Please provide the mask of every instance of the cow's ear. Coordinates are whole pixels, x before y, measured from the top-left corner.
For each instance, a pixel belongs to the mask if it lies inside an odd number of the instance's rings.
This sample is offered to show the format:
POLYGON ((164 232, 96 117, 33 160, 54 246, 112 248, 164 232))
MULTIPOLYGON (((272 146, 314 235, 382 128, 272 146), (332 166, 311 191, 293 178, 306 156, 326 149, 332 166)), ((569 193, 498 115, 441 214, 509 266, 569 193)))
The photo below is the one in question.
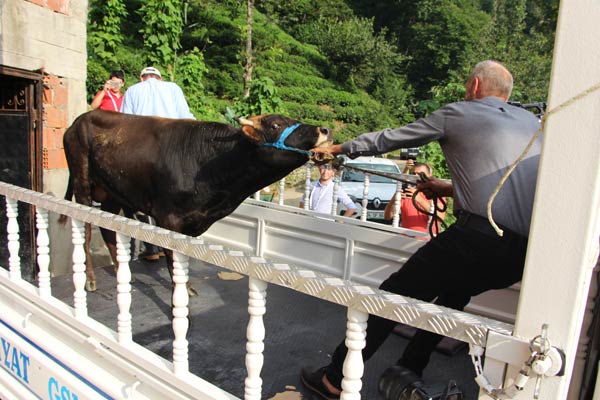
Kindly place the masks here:
POLYGON ((242 126, 242 131, 246 137, 255 142, 258 144, 261 144, 265 141, 259 131, 257 131, 254 127, 247 125, 242 126))

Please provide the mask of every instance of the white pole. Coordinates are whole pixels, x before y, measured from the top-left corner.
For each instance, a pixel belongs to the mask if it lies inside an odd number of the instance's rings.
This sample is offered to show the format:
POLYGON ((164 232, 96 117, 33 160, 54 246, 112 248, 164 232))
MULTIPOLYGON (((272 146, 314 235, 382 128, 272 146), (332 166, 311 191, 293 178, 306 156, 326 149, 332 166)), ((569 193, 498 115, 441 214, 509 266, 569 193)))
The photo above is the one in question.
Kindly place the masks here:
POLYGON ((186 338, 189 325, 188 314, 189 297, 187 288, 189 265, 189 257, 173 250, 173 279, 174 287, 172 300, 173 308, 173 319, 172 323, 175 340, 173 342, 173 371, 177 376, 189 373, 188 348, 188 342, 186 338))
POLYGON ((84 249, 85 241, 85 223, 73 218, 71 219, 72 229, 72 241, 73 245, 72 262, 74 289, 73 299, 74 307, 74 313, 77 318, 82 318, 87 316, 87 295, 85 290, 86 276, 85 269, 86 271, 86 254, 84 249))
POLYGON ((117 278, 117 301, 119 312, 117 322, 118 339, 120 343, 126 343, 132 341, 132 316, 130 312, 130 308, 132 300, 131 288, 130 253, 130 237, 117 232, 116 234, 117 258, 118 263, 116 276, 117 278))
POLYGON ((265 327, 263 317, 266 312, 266 295, 267 283, 255 278, 249 277, 249 300, 248 311, 250 315, 250 319, 247 328, 247 352, 245 362, 248 376, 245 380, 245 400, 261 400, 262 380, 260 375, 264 362, 264 349, 265 327))
POLYGON ((340 397, 341 400, 360 400, 361 396, 360 391, 362 387, 362 378, 364 371, 364 362, 362 356, 362 350, 366 344, 366 333, 368 314, 348 307, 348 317, 345 343, 348 349, 347 355, 343 364, 343 374, 342 387, 343 391, 340 397))
MULTIPOLYGON (((532 338, 539 334, 543 323, 548 323, 551 344, 565 350, 567 361, 565 376, 545 378, 541 385, 540 399, 561 399, 572 398, 568 394, 590 282, 592 270, 597 261, 600 227, 600 90, 587 91, 600 83, 600 53, 597 49, 600 35, 600 8, 596 0, 570 0, 561 2, 556 35, 548 106, 549 114, 547 118, 528 252, 514 334, 519 337, 532 338), (575 97, 573 102, 562 106, 575 97)), ((518 395, 518 399, 531 399, 535 379, 531 379, 524 391, 518 395)), ((507 376, 515 376, 515 369, 509 369, 507 376)), ((579 387, 579 382, 570 385, 579 387)))
POLYGON ((19 251, 20 247, 19 237, 18 212, 18 203, 16 200, 6 197, 6 213, 8 221, 7 222, 7 246, 9 250, 9 275, 11 280, 21 280, 21 271, 19 251))
POLYGON ((40 208, 36 206, 36 225, 38 232, 36 240, 37 254, 37 260, 39 269, 38 278, 38 292, 41 297, 47 297, 51 296, 51 286, 49 268, 50 259, 49 252, 50 251, 49 247, 48 222, 48 211, 40 208))

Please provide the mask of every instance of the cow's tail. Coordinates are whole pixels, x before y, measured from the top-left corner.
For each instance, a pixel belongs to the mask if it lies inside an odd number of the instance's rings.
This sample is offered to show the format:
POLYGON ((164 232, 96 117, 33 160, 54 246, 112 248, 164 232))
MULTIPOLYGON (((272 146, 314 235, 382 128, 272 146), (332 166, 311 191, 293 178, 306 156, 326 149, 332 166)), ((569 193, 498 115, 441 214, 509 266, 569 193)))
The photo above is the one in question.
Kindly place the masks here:
MULTIPOLYGON (((72 200, 73 194, 73 179, 71 175, 69 175, 69 176, 66 193, 65 194, 65 200, 72 200)), ((58 222, 61 225, 65 225, 65 224, 67 220, 67 216, 65 215, 60 215, 58 222)))

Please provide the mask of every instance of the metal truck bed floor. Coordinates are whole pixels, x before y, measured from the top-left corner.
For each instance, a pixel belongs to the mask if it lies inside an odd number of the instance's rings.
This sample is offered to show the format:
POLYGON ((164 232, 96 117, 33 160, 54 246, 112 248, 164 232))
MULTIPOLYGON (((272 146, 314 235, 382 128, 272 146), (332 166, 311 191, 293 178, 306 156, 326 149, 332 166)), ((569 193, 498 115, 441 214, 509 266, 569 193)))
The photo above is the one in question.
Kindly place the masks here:
MULTIPOLYGON (((263 371, 263 398, 279 400, 316 399, 302 385, 299 378, 300 367, 307 366, 319 367, 328 363, 331 352, 344 336, 345 328, 346 308, 275 285, 269 285, 267 292, 266 332, 263 371)), ((200 295, 190 299, 191 326, 188 332, 190 371, 242 399, 246 374, 245 368, 248 285, 248 277, 235 276, 218 266, 190 260, 190 280, 200 295)), ((173 332, 171 326, 171 285, 164 258, 155 262, 132 261, 130 265, 135 280, 132 284, 132 307, 134 341, 171 361, 173 332)), ((464 348, 452 357, 436 352, 424 376, 425 382, 445 382, 453 378, 465 392, 467 399, 477 399, 478 388, 474 380, 474 371, 467 352, 464 348)), ((88 294, 88 314, 116 331, 117 323, 116 280, 112 267, 96 268, 98 291, 88 294)), ((362 398, 366 400, 378 399, 377 384, 379 375, 398 358, 407 341, 398 335, 391 335, 382 348, 366 365, 363 383, 362 398)), ((52 294, 72 306, 73 285, 71 275, 52 279, 52 294)))

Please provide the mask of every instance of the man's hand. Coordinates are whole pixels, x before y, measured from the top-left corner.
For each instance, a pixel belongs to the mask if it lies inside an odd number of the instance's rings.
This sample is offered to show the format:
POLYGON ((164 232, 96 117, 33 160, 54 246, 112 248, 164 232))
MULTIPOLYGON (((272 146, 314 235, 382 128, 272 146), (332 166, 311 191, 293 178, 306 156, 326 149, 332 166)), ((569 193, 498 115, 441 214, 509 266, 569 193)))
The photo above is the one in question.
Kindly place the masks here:
POLYGON ((453 187, 451 181, 430 177, 428 181, 418 183, 417 187, 429 200, 435 196, 440 197, 453 197, 453 187))
POLYGON ((310 150, 316 154, 330 154, 334 156, 338 155, 342 153, 341 145, 340 144, 336 144, 328 147, 317 147, 310 150))
POLYGON ((417 189, 415 185, 409 184, 403 190, 401 194, 402 194, 402 198, 412 198, 414 194, 417 189))

